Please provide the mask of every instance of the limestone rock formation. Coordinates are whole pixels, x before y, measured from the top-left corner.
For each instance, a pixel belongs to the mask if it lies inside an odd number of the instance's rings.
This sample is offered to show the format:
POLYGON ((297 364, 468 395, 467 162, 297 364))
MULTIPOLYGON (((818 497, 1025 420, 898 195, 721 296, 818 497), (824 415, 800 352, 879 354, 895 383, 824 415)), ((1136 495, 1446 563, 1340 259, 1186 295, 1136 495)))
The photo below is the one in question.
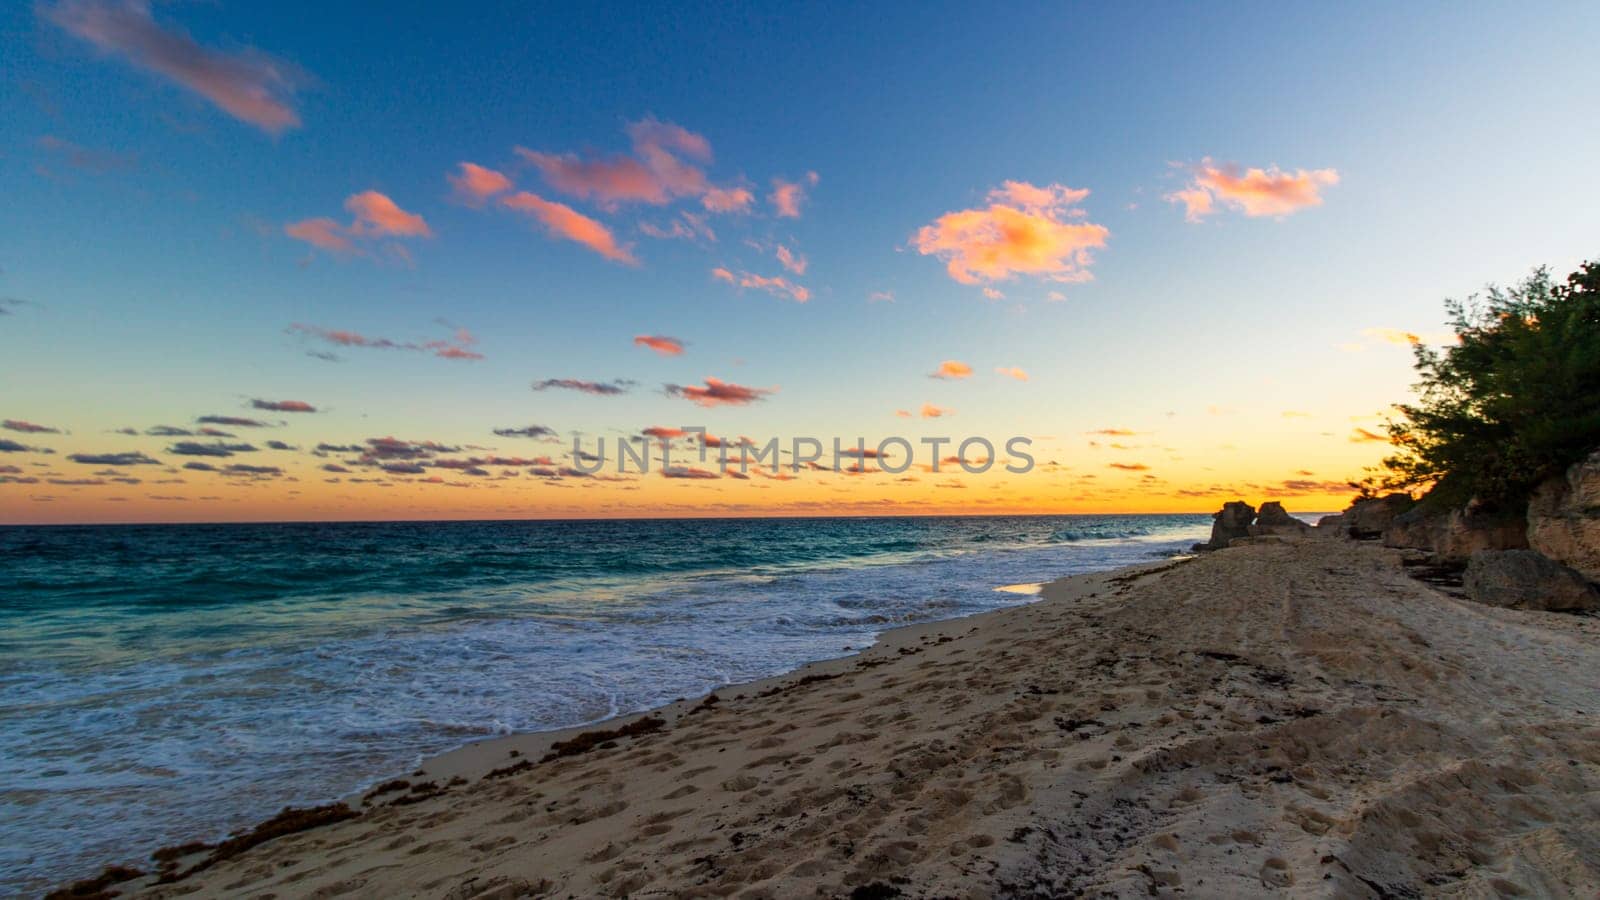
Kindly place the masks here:
POLYGON ((1472 599, 1489 605, 1551 611, 1587 611, 1600 609, 1600 592, 1576 571, 1560 564, 1533 550, 1515 549, 1495 551, 1479 551, 1471 556, 1464 577, 1464 586, 1472 599))
POLYGON ((1600 450, 1570 467, 1564 475, 1541 484, 1534 492, 1527 512, 1527 536, 1529 547, 1581 572, 1592 581, 1600 581, 1600 450))
POLYGON ((1250 535, 1255 536, 1282 535, 1299 536, 1311 532, 1311 526, 1301 520, 1290 515, 1279 501, 1267 501, 1261 506, 1254 524, 1250 528, 1250 535))
POLYGON ((1316 526, 1319 531, 1328 531, 1359 539, 1372 539, 1380 537, 1396 517, 1412 507, 1415 501, 1406 493, 1394 493, 1382 497, 1357 500, 1341 514, 1322 518, 1316 526))
POLYGON ((1220 549, 1228 546, 1232 539, 1250 536, 1250 527, 1256 515, 1254 507, 1242 501, 1232 501, 1224 504, 1223 508, 1215 514, 1211 536, 1206 546, 1210 549, 1220 549))

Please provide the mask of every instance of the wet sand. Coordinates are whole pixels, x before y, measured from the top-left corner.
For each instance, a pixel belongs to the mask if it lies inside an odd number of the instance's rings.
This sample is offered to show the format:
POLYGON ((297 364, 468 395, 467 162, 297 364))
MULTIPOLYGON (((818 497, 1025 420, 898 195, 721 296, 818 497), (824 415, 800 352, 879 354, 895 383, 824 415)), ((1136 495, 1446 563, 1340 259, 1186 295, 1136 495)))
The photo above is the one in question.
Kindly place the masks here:
MULTIPOLYGON (((1397 552, 1335 540, 1269 540, 1182 561, 1052 582, 1036 604, 893 631, 867 652, 586 729, 485 741, 437 758, 380 791, 319 815, 331 823, 222 853, 199 848, 166 861, 170 884, 149 875, 114 888, 147 896, 314 897, 954 897, 1116 895, 1399 897, 1595 896, 1600 885, 1600 619, 1490 608, 1448 596, 1406 575, 1397 552)), ((318 817, 279 823, 290 833, 318 817)))

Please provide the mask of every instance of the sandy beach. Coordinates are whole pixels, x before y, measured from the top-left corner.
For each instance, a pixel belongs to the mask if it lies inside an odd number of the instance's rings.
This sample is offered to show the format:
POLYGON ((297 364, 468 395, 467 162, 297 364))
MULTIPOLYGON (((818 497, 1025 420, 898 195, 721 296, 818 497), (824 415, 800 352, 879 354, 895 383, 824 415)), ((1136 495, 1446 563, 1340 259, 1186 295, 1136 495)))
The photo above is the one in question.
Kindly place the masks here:
POLYGON ((895 631, 864 653, 585 729, 483 742, 430 761, 418 772, 319 815, 332 822, 258 844, 168 855, 166 884, 149 875, 111 888, 142 896, 317 897, 850 897, 1259 896, 1406 897, 1595 896, 1600 872, 1600 618, 1484 607, 1442 592, 1408 575, 1400 552, 1350 541, 1262 539, 1197 558, 1052 582, 1036 604, 895 631))

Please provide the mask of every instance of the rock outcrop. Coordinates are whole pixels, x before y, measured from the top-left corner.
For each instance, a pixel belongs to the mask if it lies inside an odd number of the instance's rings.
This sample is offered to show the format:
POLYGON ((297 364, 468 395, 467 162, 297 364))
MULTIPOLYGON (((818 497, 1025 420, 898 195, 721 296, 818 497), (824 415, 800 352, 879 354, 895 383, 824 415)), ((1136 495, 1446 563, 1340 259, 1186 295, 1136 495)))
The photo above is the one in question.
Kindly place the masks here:
POLYGON ((1465 564, 1476 552, 1521 549, 1529 547, 1525 520, 1518 516, 1507 516, 1488 511, 1476 502, 1469 502, 1465 508, 1442 511, 1432 510, 1424 503, 1394 517, 1382 535, 1383 544, 1389 547, 1424 550, 1433 554, 1437 561, 1450 564, 1465 564))
POLYGON ((1393 493, 1382 497, 1357 500, 1340 515, 1323 517, 1316 526, 1319 531, 1327 531, 1358 539, 1378 539, 1395 519, 1414 505, 1415 501, 1406 493, 1393 493))
POLYGON ((1256 511, 1251 505, 1242 501, 1226 502, 1219 512, 1215 513, 1212 533, 1206 547, 1213 550, 1227 547, 1233 539, 1250 536, 1250 527, 1255 518, 1256 511))
POLYGON ((1527 541, 1531 548, 1582 573, 1592 581, 1600 581, 1600 450, 1570 467, 1564 475, 1544 482, 1533 493, 1527 513, 1527 541))
POLYGON ((1279 501, 1268 501, 1263 504, 1257 514, 1254 524, 1250 526, 1249 533, 1253 536, 1263 536, 1280 535, 1299 536, 1307 534, 1311 531, 1311 526, 1305 522, 1290 515, 1279 501))
POLYGON ((1600 593, 1579 573, 1533 550, 1514 549, 1497 551, 1479 551, 1471 556, 1464 577, 1464 587, 1472 600, 1489 605, 1549 611, 1588 611, 1600 609, 1600 593))

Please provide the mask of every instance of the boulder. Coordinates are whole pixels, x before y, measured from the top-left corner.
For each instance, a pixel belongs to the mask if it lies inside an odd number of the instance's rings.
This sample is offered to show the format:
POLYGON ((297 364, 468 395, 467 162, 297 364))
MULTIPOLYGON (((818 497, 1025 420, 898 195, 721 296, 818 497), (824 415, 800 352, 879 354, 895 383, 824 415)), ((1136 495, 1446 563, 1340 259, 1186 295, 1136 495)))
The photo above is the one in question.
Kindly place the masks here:
POLYGON ((1548 480, 1537 487, 1532 495, 1527 512, 1527 541, 1531 548, 1582 573, 1591 580, 1600 581, 1600 450, 1574 465, 1561 476, 1548 480))
POLYGON ((1305 535, 1311 531, 1311 526, 1301 520, 1290 515, 1278 501, 1268 501, 1263 504, 1257 514, 1255 522, 1250 529, 1250 534, 1254 536, 1286 535, 1291 536, 1305 535))
POLYGON ((1514 549, 1479 551, 1471 556, 1464 577, 1464 587, 1472 600, 1489 605, 1549 611, 1589 611, 1600 609, 1600 593, 1581 574, 1533 550, 1514 549))
POLYGON ((1226 502, 1220 511, 1214 514, 1214 521, 1211 536, 1206 546, 1213 550, 1227 547, 1232 539, 1250 536, 1250 527, 1255 517, 1255 509, 1250 505, 1242 501, 1226 502))

